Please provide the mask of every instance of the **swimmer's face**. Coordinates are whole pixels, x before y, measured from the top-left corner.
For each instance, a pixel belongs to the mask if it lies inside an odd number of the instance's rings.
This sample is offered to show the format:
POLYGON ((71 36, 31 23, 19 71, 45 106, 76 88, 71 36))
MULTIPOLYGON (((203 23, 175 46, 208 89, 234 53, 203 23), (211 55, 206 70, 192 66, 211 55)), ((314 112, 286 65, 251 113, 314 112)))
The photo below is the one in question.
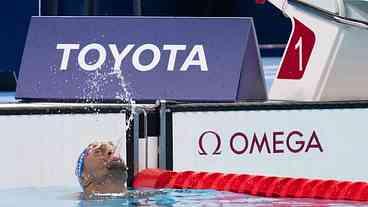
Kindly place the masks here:
POLYGON ((85 176, 89 176, 95 179, 101 179, 106 177, 112 177, 116 179, 122 179, 125 183, 126 177, 126 166, 124 162, 121 158, 114 157, 114 146, 112 142, 97 142, 89 145, 88 148, 89 150, 84 162, 85 176))

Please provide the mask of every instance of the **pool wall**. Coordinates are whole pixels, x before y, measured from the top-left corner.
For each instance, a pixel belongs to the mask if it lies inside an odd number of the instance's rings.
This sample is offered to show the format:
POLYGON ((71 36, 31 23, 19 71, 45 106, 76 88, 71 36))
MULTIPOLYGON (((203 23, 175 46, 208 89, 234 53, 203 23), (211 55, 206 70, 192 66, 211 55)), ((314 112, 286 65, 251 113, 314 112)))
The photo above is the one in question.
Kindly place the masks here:
POLYGON ((57 103, 39 104, 31 104, 17 103, 0 105, 0 120, 4 146, 0 160, 3 164, 0 189, 28 187, 63 186, 77 186, 78 182, 74 174, 75 163, 80 153, 88 143, 98 140, 110 140, 115 141, 117 137, 126 136, 126 159, 130 170, 130 179, 138 172, 146 168, 157 168, 181 171, 191 170, 213 172, 257 174, 256 175, 317 179, 328 179, 354 181, 367 181, 367 167, 360 163, 364 162, 366 144, 364 119, 368 112, 368 102, 335 102, 333 103, 267 103, 187 104, 163 103, 148 113, 147 129, 143 126, 144 118, 138 114, 130 131, 126 135, 124 126, 130 112, 124 113, 122 105, 116 104, 98 104, 94 105, 57 103))
POLYGON ((339 102, 311 103, 285 102, 281 103, 248 103, 226 104, 180 104, 167 106, 166 121, 166 140, 166 157, 161 159, 168 169, 179 171, 193 170, 198 171, 233 173, 245 173, 269 176, 291 177, 317 179, 330 179, 354 181, 368 181, 368 168, 363 163, 366 156, 366 147, 368 143, 365 134, 365 118, 368 114, 368 102, 339 102))
POLYGON ((111 107, 107 110, 100 107, 100 113, 97 113, 83 105, 75 105, 71 107, 67 105, 53 104, 21 104, 0 104, 0 122, 2 137, 2 147, 0 159, 2 166, 0 180, 0 189, 18 188, 27 187, 62 186, 77 186, 78 182, 74 174, 76 160, 83 149, 92 141, 105 140, 110 140, 115 142, 119 137, 125 137, 125 121, 126 117, 125 113, 120 113, 121 109, 115 110, 111 107))

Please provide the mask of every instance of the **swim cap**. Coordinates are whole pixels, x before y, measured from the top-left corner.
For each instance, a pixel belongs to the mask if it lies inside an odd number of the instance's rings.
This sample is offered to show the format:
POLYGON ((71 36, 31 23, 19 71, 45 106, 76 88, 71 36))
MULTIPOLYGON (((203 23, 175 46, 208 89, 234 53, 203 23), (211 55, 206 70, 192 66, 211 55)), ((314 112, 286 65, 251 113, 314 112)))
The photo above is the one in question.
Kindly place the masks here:
POLYGON ((79 181, 79 182, 82 186, 81 182, 81 178, 83 174, 84 166, 85 157, 88 155, 89 149, 90 148, 86 148, 80 155, 76 164, 75 175, 78 177, 79 181))

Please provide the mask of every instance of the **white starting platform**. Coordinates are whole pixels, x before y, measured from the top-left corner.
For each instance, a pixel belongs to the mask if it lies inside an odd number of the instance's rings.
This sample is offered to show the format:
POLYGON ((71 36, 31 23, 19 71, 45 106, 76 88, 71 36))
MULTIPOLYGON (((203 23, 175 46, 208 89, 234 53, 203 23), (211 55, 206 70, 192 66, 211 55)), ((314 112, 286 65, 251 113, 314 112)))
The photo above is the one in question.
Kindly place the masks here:
POLYGON ((270 91, 269 98, 273 100, 316 101, 368 100, 367 82, 368 50, 368 16, 367 1, 322 0, 324 1, 313 0, 309 1, 305 0, 268 0, 290 18, 293 26, 292 33, 290 38, 275 80, 270 91))

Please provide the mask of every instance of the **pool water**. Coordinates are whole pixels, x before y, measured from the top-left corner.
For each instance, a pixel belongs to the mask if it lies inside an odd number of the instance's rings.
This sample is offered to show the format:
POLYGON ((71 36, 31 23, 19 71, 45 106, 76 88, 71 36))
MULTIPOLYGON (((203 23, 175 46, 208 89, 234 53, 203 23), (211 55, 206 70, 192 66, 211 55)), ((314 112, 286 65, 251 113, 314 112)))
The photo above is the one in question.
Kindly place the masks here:
POLYGON ((132 196, 128 198, 122 198, 114 197, 85 201, 87 200, 80 200, 78 194, 80 190, 78 187, 74 188, 60 187, 49 187, 45 188, 31 188, 4 190, 0 190, 0 206, 3 207, 106 207, 143 206, 147 207, 151 206, 160 207, 237 207, 258 206, 263 207, 272 206, 276 207, 299 206, 313 206, 317 207, 332 206, 368 206, 368 203, 336 201, 301 199, 291 199, 271 198, 255 197, 246 195, 227 192, 222 192, 211 190, 186 190, 164 189, 160 191, 154 196, 140 198, 132 196))
POLYGON ((262 58, 263 70, 265 81, 267 91, 269 91, 273 82, 274 78, 275 79, 278 67, 280 63, 281 59, 277 57, 268 57, 266 58, 262 58))

